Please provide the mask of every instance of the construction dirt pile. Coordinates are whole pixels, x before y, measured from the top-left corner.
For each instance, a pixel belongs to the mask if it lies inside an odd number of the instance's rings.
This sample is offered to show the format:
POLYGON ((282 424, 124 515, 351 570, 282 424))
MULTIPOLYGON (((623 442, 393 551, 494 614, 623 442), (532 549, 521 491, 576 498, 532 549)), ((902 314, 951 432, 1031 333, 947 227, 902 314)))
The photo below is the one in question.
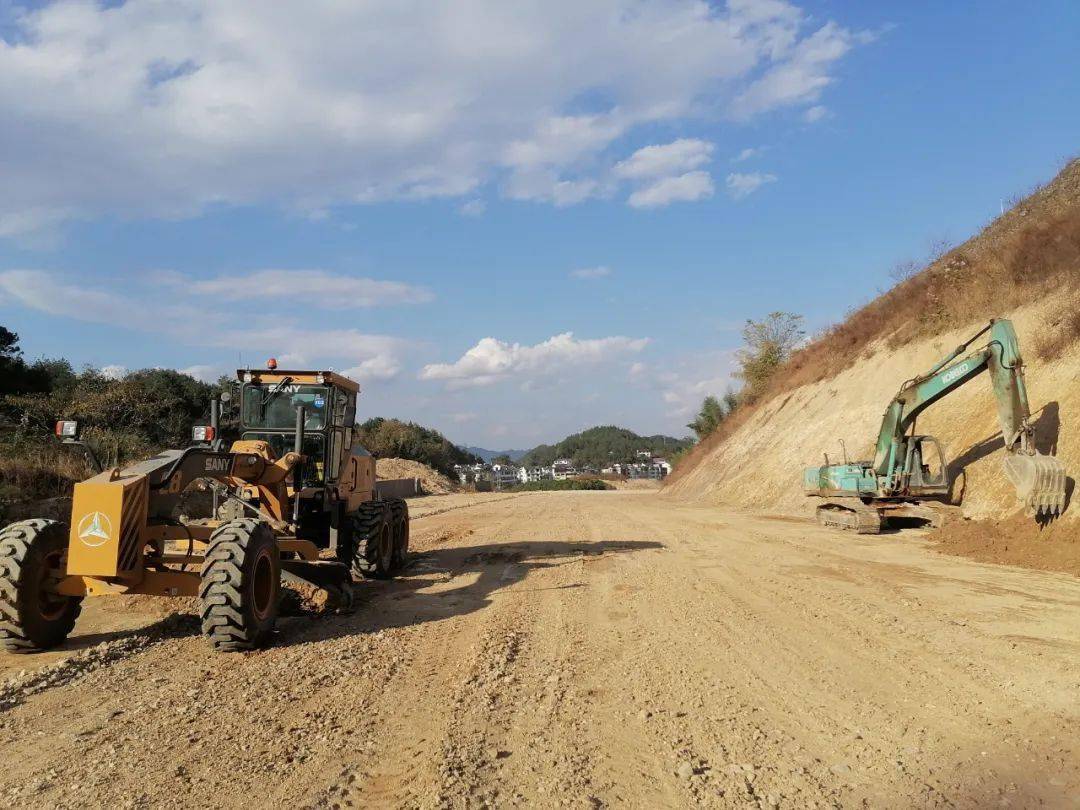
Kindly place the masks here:
POLYGON ((429 466, 419 462, 400 458, 381 458, 376 461, 376 473, 378 479, 419 478, 424 493, 430 495, 439 495, 448 494, 458 489, 452 481, 446 476, 429 466))
MULTIPOLYGON (((685 461, 664 489, 668 495, 694 501, 790 515, 812 516, 814 501, 802 494, 802 467, 842 460, 844 441, 850 461, 870 459, 884 410, 903 382, 926 371, 985 324, 982 316, 898 345, 895 332, 848 350, 854 362, 822 379, 814 379, 813 370, 795 363, 788 382, 778 378, 771 394, 733 419, 732 426, 685 461)), ((940 550, 991 561, 1080 573, 1080 508, 1074 504, 1050 527, 1024 516, 1002 464, 1005 455, 990 380, 984 374, 930 407, 919 419, 918 432, 935 436, 942 442, 954 483, 953 499, 966 519, 933 534, 940 550)), ((1012 320, 1019 335, 1038 450, 1059 456, 1069 472, 1068 493, 1071 500, 1080 465, 1080 329, 1070 323, 1080 319, 1067 308, 1080 300, 1080 264, 1063 273, 1054 265, 1034 265, 1033 275, 1055 279, 1045 295, 1032 301, 1029 289, 1018 296, 1030 302, 1018 306, 1008 289, 1002 289, 997 316, 1012 320)), ((1080 165, 1075 163, 1054 182, 1065 191, 1047 196, 1043 207, 1060 217, 1065 199, 1074 203, 1073 214, 1080 223, 1080 203, 1072 179, 1080 165)), ((1004 228, 1000 221, 957 250, 969 256, 991 256, 1004 228)), ((1044 215, 1028 199, 1003 218, 1044 215)), ((844 324, 817 342, 834 343, 844 324)), ((1042 260, 1054 260, 1055 245, 1042 260)), ((1060 253, 1071 256, 1080 243, 1060 253)))

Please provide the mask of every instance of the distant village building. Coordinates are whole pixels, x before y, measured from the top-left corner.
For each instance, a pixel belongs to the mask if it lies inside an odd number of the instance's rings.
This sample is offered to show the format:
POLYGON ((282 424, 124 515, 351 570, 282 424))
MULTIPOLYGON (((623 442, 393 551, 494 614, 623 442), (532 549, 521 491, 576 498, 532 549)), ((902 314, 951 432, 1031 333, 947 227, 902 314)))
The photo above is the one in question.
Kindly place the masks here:
POLYGON ((518 479, 520 483, 528 483, 546 480, 551 480, 553 477, 553 472, 551 467, 538 466, 524 467, 518 469, 518 479))
POLYGON ((485 483, 490 484, 492 481, 492 474, 490 469, 486 464, 463 465, 459 464, 454 465, 454 471, 459 481, 463 485, 475 485, 479 483, 485 483))
POLYGON ((514 486, 519 483, 519 466, 511 464, 494 464, 491 468, 492 479, 495 487, 501 489, 514 486))
POLYGON ((552 466, 552 476, 554 480, 564 480, 578 476, 578 471, 571 459, 557 459, 552 466))
MULTIPOLYGON (((612 465, 611 470, 616 474, 621 475, 629 479, 648 479, 661 480, 670 474, 672 468, 669 462, 664 459, 650 456, 647 461, 643 459, 637 463, 624 464, 620 463, 612 465)), ((641 459, 641 452, 636 455, 641 459)))

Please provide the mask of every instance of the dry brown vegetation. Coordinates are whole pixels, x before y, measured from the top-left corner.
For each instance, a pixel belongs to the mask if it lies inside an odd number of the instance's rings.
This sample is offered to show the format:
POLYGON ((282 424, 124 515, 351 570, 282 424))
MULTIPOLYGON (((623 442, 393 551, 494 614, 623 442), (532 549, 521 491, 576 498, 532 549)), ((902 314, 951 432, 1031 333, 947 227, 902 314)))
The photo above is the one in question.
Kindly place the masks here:
POLYGON ((1036 338, 1035 349, 1038 358, 1048 362, 1058 359, 1073 344, 1080 341, 1080 295, 1074 295, 1068 299, 1055 310, 1048 319, 1045 333, 1036 338))
POLYGON ((5 455, 0 457, 0 516, 4 510, 5 502, 24 500, 28 497, 38 498, 56 497, 69 494, 74 483, 84 479, 91 473, 80 454, 61 447, 43 448, 32 454, 5 455))
POLYGON ((896 348, 922 338, 936 336, 964 324, 989 319, 1033 301, 1059 295, 1063 302, 1058 319, 1034 345, 1041 359, 1055 359, 1080 338, 1080 312, 1075 305, 1080 298, 1080 158, 1070 161, 1052 182, 1032 192, 970 240, 943 253, 916 274, 900 274, 900 283, 825 331, 791 357, 753 403, 747 403, 684 456, 668 481, 676 481, 742 425, 752 412, 782 393, 834 376, 875 350, 882 340, 887 348, 896 348))
MULTIPOLYGON (((875 341, 884 340, 890 349, 954 329, 957 325, 993 318, 1006 310, 1052 295, 1070 295, 1080 286, 1080 160, 1073 161, 1053 183, 1028 198, 968 242, 948 252, 922 270, 850 315, 844 322, 832 327, 792 358, 767 391, 771 395, 836 375, 864 354, 875 341), (1043 211, 1042 198, 1068 194, 1071 204, 1064 210, 1043 211)), ((1080 337, 1079 329, 1061 335, 1064 340, 1080 337)))

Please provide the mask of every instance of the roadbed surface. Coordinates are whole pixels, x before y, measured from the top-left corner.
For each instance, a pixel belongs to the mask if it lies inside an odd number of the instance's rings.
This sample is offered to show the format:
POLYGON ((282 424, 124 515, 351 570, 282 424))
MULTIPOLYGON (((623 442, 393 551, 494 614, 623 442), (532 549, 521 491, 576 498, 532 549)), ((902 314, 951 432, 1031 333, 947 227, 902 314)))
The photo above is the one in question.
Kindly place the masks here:
POLYGON ((686 505, 644 491, 453 496, 413 501, 412 561, 401 579, 357 585, 360 604, 352 615, 284 617, 274 647, 249 654, 215 654, 199 635, 190 603, 149 599, 87 600, 83 619, 65 648, 37 656, 0 656, 0 805, 15 807, 662 807, 1080 807, 1080 579, 937 555, 917 531, 863 538, 840 534, 806 523, 686 505))

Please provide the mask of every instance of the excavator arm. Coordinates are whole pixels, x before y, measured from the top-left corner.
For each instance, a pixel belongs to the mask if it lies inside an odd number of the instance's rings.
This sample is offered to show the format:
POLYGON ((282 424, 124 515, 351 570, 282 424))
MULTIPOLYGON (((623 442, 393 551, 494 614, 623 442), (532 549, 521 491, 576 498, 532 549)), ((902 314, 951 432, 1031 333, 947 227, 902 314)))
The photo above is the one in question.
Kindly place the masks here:
POLYGON ((919 413, 987 370, 991 377, 1006 454, 1004 462, 1006 474, 1016 487, 1018 496, 1028 508, 1039 513, 1059 513, 1064 509, 1066 476, 1064 466, 1055 458, 1041 454, 1034 448, 1029 406, 1023 372, 1023 364, 1015 331, 1010 321, 996 318, 986 327, 952 352, 927 373, 907 382, 886 409, 877 442, 873 467, 886 489, 898 489, 904 469, 908 441, 919 413), (989 332, 988 344, 957 360, 975 341, 989 332))

